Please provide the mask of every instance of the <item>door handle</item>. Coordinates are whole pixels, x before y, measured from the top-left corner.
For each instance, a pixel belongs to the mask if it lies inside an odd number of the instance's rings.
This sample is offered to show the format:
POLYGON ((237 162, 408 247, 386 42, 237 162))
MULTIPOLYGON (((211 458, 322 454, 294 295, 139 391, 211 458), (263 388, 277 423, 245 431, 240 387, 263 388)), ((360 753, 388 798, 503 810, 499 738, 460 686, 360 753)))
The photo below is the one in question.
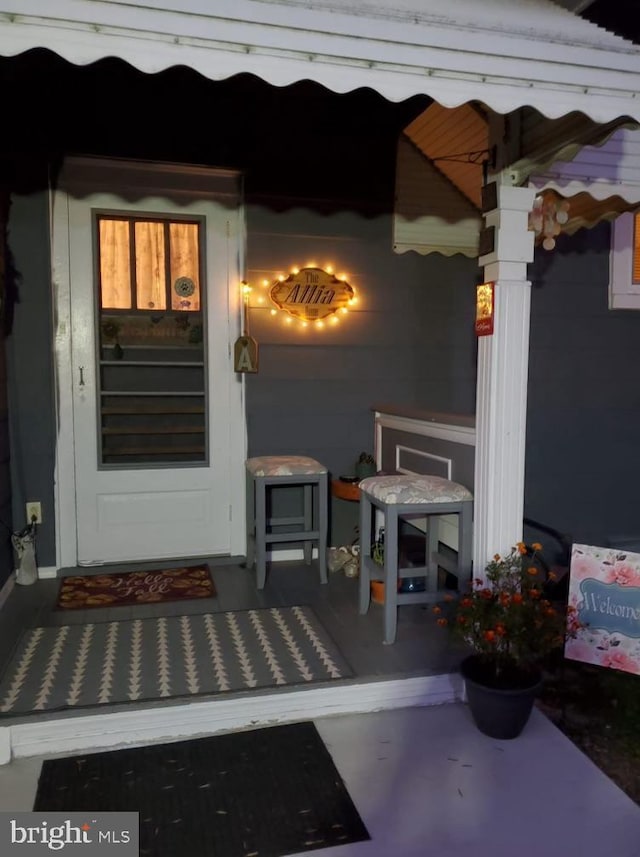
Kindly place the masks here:
POLYGON ((85 384, 83 373, 84 371, 84 366, 80 366, 79 369, 79 386, 84 388, 85 384))

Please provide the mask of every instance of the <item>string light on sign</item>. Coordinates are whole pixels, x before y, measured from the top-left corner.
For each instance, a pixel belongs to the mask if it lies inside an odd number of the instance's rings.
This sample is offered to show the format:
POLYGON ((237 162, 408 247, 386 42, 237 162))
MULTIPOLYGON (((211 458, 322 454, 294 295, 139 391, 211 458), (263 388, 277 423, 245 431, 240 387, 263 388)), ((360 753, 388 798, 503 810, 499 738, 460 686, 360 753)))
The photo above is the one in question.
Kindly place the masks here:
MULTIPOLYGON (((339 321, 337 313, 346 314, 357 300, 354 289, 349 283, 346 274, 334 274, 333 266, 320 267, 311 262, 303 267, 294 266, 288 275, 279 275, 268 287, 268 298, 272 306, 271 315, 284 314, 286 325, 296 323, 303 328, 313 327, 316 331, 326 330, 328 325, 335 326, 339 321)), ((268 281, 262 281, 265 286, 268 281)))

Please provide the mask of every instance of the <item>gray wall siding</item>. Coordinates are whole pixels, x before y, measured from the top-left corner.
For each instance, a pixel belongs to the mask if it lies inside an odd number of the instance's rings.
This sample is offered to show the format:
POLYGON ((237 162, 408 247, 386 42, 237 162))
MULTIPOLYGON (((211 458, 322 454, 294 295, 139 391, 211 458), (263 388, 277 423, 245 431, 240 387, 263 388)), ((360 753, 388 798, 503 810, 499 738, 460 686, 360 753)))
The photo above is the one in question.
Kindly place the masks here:
POLYGON ((321 331, 286 327, 280 316, 270 316, 268 307, 250 310, 251 333, 260 343, 260 373, 247 378, 248 439, 250 455, 305 452, 324 461, 335 474, 352 473, 358 452, 373 449, 373 403, 386 402, 473 414, 475 390, 475 342, 473 332, 475 261, 466 259, 446 260, 438 255, 423 257, 413 253, 397 256, 391 250, 391 221, 389 216, 368 219, 349 212, 326 217, 303 209, 277 214, 263 207, 248 206, 248 279, 258 293, 261 280, 312 260, 345 272, 358 294, 358 305, 334 328, 328 327, 321 331))
POLYGON ((12 527, 11 498, 9 436, 6 372, 5 341, 2 333, 0 331, 0 589, 8 579, 13 569, 13 552, 10 539, 10 535, 12 527))
POLYGON ((43 523, 37 531, 37 558, 40 567, 55 566, 54 485, 55 437, 52 330, 50 288, 48 211, 46 192, 13 197, 9 223, 9 243, 21 280, 19 284, 19 300, 15 308, 13 331, 7 342, 9 383, 10 427, 13 453, 11 460, 14 529, 19 530, 26 524, 24 506, 26 500, 41 500, 43 523))
POLYGON ((358 303, 337 327, 319 331, 285 327, 280 316, 270 316, 267 306, 250 310, 251 333, 260 344, 260 373, 247 377, 247 403, 249 455, 304 452, 326 463, 334 475, 351 474, 359 451, 373 449, 373 404, 383 402, 473 414, 475 393, 475 342, 473 332, 475 261, 467 259, 445 259, 439 255, 423 257, 413 253, 397 256, 391 250, 391 221, 389 217, 365 218, 349 212, 326 217, 303 209, 278 214, 260 206, 248 206, 248 278, 257 293, 263 280, 312 260, 345 272, 358 295, 358 303))
MULTIPOLYGON (((358 305, 337 328, 320 332, 284 329, 281 318, 270 316, 268 309, 251 309, 251 332, 260 344, 260 374, 246 378, 249 455, 296 452, 310 455, 327 464, 334 476, 352 473, 359 452, 373 450, 373 403, 386 403, 473 414, 475 385, 474 288, 477 274, 474 260, 413 254, 395 255, 391 248, 391 217, 368 218, 351 212, 328 216, 301 209, 278 213, 260 205, 248 206, 248 277, 258 291, 262 279, 314 258, 320 264, 331 263, 347 272, 360 297, 358 305)), ((22 280, 13 333, 8 347, 13 445, 13 505, 15 528, 22 524, 26 499, 41 499, 44 521, 38 532, 38 559, 40 566, 55 566, 53 487, 56 429, 55 425, 47 202, 44 194, 15 197, 11 212, 10 243, 22 280)), ((344 543, 351 540, 353 524, 345 508, 334 513, 334 543, 344 543)))
MULTIPOLYGON (((249 205, 247 278, 259 294, 262 280, 311 261, 346 272, 359 297, 356 307, 336 326, 319 331, 285 326, 281 316, 271 316, 268 307, 250 309, 250 328, 260 347, 260 373, 247 376, 248 455, 296 453, 309 455, 326 464, 333 476, 353 475, 356 458, 361 451, 374 451, 373 404, 388 403, 473 414, 474 410, 476 345, 473 330, 474 297, 477 268, 474 259, 446 259, 440 255, 394 254, 391 247, 391 217, 366 218, 351 212, 325 216, 303 208, 277 213, 263 206, 249 205)), ((347 543, 353 537, 354 511, 343 501, 334 501, 332 512, 332 544, 347 543)))
POLYGON ((616 537, 640 539, 640 505, 637 486, 640 482, 640 387, 637 380, 640 363, 640 311, 609 311, 607 296, 610 226, 603 224, 592 230, 582 230, 570 238, 562 238, 553 252, 538 251, 530 273, 532 285, 531 354, 529 380, 525 514, 572 535, 577 542, 602 545, 616 541, 616 537))

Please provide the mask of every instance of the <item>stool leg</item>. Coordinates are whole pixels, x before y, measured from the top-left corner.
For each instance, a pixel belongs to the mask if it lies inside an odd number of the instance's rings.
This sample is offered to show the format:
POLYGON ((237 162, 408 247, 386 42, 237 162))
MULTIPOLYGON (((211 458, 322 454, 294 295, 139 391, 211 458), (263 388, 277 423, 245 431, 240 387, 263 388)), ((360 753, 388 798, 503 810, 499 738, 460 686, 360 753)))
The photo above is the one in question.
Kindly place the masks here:
POLYGON ((396 509, 386 507, 385 512, 384 575, 385 580, 384 609, 384 644, 390 644, 395 643, 397 627, 397 597, 398 575, 398 514, 396 509))
POLYGON ((473 516, 472 514, 473 506, 472 502, 464 502, 458 517, 459 529, 458 568, 458 579, 463 583, 467 583, 471 576, 473 541, 473 516))
MULTIPOLYGON (((303 487, 303 504, 304 532, 310 532, 313 528, 313 488, 312 484, 305 484, 303 487)), ((311 564, 312 558, 313 542, 306 539, 303 543, 303 552, 304 560, 307 565, 311 564)))
POLYGON ((318 559, 321 583, 325 585, 328 581, 326 551, 327 553, 328 525, 328 475, 321 476, 318 485, 318 529, 319 533, 318 546, 318 559))
POLYGON ((266 484, 264 478, 257 478, 255 481, 255 557, 257 584, 257 589, 263 589, 266 581, 266 532, 267 524, 266 501, 266 484))
POLYGON ((255 481, 252 474, 247 469, 246 478, 246 567, 250 568, 254 565, 255 559, 255 481))
POLYGON ((440 519, 438 515, 427 516, 427 532, 426 537, 427 541, 426 548, 426 560, 425 564, 429 570, 426 588, 427 592, 436 592, 438 588, 438 568, 436 558, 438 553, 439 535, 439 521, 440 519))
POLYGON ((359 613, 363 615, 367 613, 370 606, 371 588, 369 562, 371 561, 372 531, 372 506, 366 494, 361 491, 360 500, 360 522, 359 527, 360 551, 359 609, 359 613))

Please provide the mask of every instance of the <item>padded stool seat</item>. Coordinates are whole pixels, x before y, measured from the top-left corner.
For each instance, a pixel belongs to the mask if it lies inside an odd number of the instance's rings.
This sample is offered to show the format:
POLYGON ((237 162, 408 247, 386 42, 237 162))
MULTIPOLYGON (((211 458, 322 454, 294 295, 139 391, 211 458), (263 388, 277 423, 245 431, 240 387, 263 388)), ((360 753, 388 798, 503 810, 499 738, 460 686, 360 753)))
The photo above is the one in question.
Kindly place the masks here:
POLYGON ((326 467, 311 457, 282 455, 254 457, 246 460, 247 488, 247 567, 256 566, 257 589, 264 588, 266 580, 266 559, 267 545, 275 543, 302 542, 305 562, 310 565, 312 558, 313 543, 317 542, 320 583, 327 583, 326 551, 328 527, 328 472, 326 467), (273 517, 271 513, 271 489, 285 485, 299 485, 303 487, 303 512, 301 516, 273 517))
POLYGON ((369 477, 360 482, 360 533, 361 555, 360 592, 360 614, 366 614, 370 605, 372 579, 384 581, 384 642, 388 644, 395 642, 397 626, 397 608, 401 605, 415 603, 432 603, 442 599, 442 593, 438 593, 438 565, 460 577, 470 577, 471 572, 473 495, 466 487, 441 477, 410 474, 369 477), (425 567, 398 568, 398 532, 400 519, 409 520, 417 518, 427 518, 425 541, 425 567), (455 564, 440 552, 436 516, 457 514, 459 523, 458 538, 458 558, 455 564), (372 559, 372 518, 374 509, 380 510, 383 516, 384 536, 384 566, 379 565, 372 559), (399 582, 404 578, 416 578, 425 577, 425 591, 398 592, 399 582))

